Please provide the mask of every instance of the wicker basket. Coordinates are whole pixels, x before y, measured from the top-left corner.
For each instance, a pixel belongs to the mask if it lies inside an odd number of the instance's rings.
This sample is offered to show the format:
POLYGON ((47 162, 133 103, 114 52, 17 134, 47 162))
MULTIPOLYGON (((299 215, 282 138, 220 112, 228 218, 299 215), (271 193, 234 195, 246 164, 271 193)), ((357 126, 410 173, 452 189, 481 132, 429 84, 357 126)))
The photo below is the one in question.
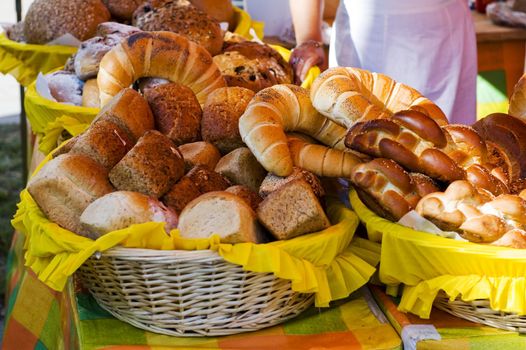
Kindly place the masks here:
POLYGON ((467 302, 457 299, 451 302, 448 297, 444 292, 440 292, 434 302, 434 306, 439 309, 449 313, 457 317, 478 323, 501 329, 522 333, 526 333, 526 316, 520 316, 516 314, 498 311, 491 309, 489 300, 478 300, 467 302))
POLYGON ((176 336, 217 336, 252 331, 278 324, 299 314, 313 303, 313 294, 303 294, 292 291, 290 282, 267 273, 257 273, 244 271, 241 267, 227 262, 215 252, 207 250, 197 251, 168 251, 122 248, 118 247, 90 258, 78 271, 80 278, 101 306, 117 318, 139 328, 158 333, 176 336))

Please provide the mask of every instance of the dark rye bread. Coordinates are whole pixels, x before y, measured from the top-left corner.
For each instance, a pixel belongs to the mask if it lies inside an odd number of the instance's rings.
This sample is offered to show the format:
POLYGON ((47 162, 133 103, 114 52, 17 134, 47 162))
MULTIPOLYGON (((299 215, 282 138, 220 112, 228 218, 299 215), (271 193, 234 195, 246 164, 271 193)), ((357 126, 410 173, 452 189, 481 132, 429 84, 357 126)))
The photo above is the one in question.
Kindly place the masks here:
POLYGON ((202 194, 199 189, 197 185, 187 176, 183 176, 161 199, 168 207, 172 208, 175 212, 180 213, 188 203, 202 194))
POLYGON ((140 138, 136 144, 109 173, 110 182, 119 190, 138 192, 157 198, 166 193, 173 185, 180 178, 184 175, 184 161, 180 153, 170 139, 169 139, 158 131, 152 130, 147 132, 140 138))
POLYGON ((221 174, 230 180, 234 184, 246 186, 252 190, 257 192, 261 183, 266 176, 267 172, 252 153, 249 148, 245 147, 238 148, 221 158, 215 167, 215 171, 221 174))
POLYGON ((286 184, 277 190, 269 194, 260 204, 257 211, 257 215, 259 220, 269 231, 274 237, 280 240, 289 239, 304 234, 323 230, 331 225, 310 185, 305 180, 295 180, 286 184))
POLYGON ((157 129, 170 138, 177 145, 193 142, 200 140, 200 127, 202 112, 201 107, 193 91, 186 86, 175 83, 170 83, 158 85, 145 89, 144 96, 148 103, 153 113, 157 129))
POLYGON ((102 120, 90 126, 90 128, 78 137, 70 152, 72 154, 82 154, 91 158, 103 166, 109 171, 116 165, 133 146, 135 142, 129 138, 128 134, 121 129, 118 125, 108 120, 102 120))
POLYGON ((226 154, 245 145, 241 138, 238 125, 240 116, 244 113, 248 104, 254 95, 254 91, 241 87, 225 87, 214 90, 208 97, 203 107, 203 113, 201 121, 201 133, 203 140, 213 143, 219 150, 222 154, 226 154))
POLYGON ((282 177, 271 173, 268 173, 261 184, 259 188, 259 195, 264 198, 274 191, 280 188, 286 184, 292 181, 297 180, 304 180, 309 184, 318 198, 324 197, 325 193, 324 189, 318 177, 314 174, 308 171, 298 167, 294 167, 292 174, 286 177, 282 177))
POLYGON ((230 187, 226 189, 226 193, 227 192, 234 194, 242 199, 256 212, 259 205, 263 199, 255 192, 245 186, 240 185, 236 185, 230 187))

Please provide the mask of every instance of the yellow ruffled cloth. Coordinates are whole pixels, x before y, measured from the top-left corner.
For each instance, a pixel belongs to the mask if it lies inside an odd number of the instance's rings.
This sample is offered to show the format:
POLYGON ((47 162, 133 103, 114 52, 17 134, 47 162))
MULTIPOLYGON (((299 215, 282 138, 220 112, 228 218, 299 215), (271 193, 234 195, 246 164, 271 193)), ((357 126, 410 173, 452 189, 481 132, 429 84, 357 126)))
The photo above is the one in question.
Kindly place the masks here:
POLYGON ((352 208, 374 237, 381 237, 382 242, 381 249, 380 276, 381 281, 389 286, 405 285, 399 307, 402 312, 410 312, 424 318, 429 318, 433 302, 441 289, 453 300, 458 297, 464 301, 483 299, 489 300, 492 309, 526 316, 526 250, 515 249, 478 244, 445 238, 414 230, 379 217, 362 203, 355 191, 350 191, 350 200, 352 208))
POLYGON ((38 45, 15 42, 7 38, 5 33, 0 33, 0 73, 12 75, 21 85, 27 86, 36 79, 39 72, 46 73, 64 65, 68 58, 77 51, 77 47, 53 45, 38 45))
MULTIPOLYGON (((17 212, 12 222, 13 226, 26 235, 25 248, 25 263, 38 275, 39 279, 55 290, 62 290, 68 278, 91 256, 97 252, 102 252, 116 246, 135 248, 171 250, 195 250, 210 249, 216 251, 227 261, 242 266, 247 271, 272 273, 277 277, 290 280, 294 291, 308 293, 315 293, 315 305, 322 307, 328 306, 331 301, 343 298, 365 284, 375 271, 375 266, 379 260, 379 247, 359 239, 350 244, 359 221, 355 214, 338 201, 332 200, 328 208, 328 214, 334 225, 322 231, 301 236, 290 240, 261 244, 244 243, 238 244, 221 244, 217 234, 208 239, 186 239, 179 237, 178 230, 173 230, 168 236, 164 230, 164 223, 144 223, 106 234, 95 241, 75 234, 60 227, 46 218, 27 190, 23 190, 17 212)), ((45 160, 36 171, 38 172, 45 160)))

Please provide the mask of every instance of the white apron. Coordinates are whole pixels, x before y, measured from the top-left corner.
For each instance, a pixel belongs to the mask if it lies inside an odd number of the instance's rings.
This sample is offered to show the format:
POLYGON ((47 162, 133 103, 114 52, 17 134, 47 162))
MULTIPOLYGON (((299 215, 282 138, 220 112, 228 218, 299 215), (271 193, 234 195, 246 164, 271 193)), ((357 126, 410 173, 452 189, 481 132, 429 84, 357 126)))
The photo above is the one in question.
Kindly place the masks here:
POLYGON ((410 85, 435 102, 441 107, 451 123, 472 124, 476 118, 476 80, 477 70, 476 39, 473 24, 466 0, 341 0, 331 38, 329 66, 346 66, 357 67, 385 74, 400 82, 410 85))

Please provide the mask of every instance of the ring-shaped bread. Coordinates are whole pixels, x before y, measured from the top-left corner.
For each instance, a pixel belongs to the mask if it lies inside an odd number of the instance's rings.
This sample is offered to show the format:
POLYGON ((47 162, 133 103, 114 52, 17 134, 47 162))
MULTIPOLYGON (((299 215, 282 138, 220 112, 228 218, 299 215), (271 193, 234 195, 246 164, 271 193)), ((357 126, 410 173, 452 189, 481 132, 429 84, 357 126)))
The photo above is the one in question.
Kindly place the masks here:
POLYGON ((201 46, 192 42, 180 35, 170 32, 140 32, 131 35, 109 51, 102 59, 97 79, 100 92, 101 107, 105 105, 121 90, 128 87, 138 79, 144 77, 152 77, 163 78, 189 87, 195 94, 201 105, 205 102, 208 95, 217 88, 226 86, 224 79, 207 50, 201 46))

